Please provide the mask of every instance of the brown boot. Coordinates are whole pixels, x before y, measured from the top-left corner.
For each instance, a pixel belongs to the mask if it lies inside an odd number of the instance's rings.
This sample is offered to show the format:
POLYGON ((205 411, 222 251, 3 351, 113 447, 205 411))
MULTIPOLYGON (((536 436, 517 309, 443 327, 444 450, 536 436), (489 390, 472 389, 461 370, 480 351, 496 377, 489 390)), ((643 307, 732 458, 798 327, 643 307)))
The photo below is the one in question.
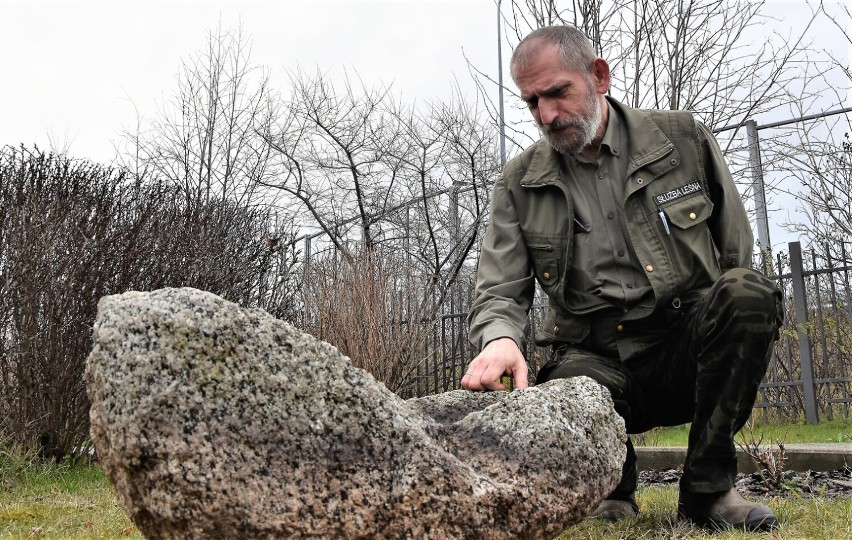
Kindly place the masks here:
POLYGON ((613 499, 606 499, 600 503, 598 507, 589 517, 615 522, 627 518, 638 516, 638 507, 632 495, 627 500, 613 499))
POLYGON ((747 531, 768 531, 778 525, 778 521, 772 510, 766 506, 750 502, 743 498, 734 487, 728 491, 713 493, 691 493, 681 489, 678 506, 678 518, 687 519, 701 526, 707 526, 719 529, 731 527, 747 531))

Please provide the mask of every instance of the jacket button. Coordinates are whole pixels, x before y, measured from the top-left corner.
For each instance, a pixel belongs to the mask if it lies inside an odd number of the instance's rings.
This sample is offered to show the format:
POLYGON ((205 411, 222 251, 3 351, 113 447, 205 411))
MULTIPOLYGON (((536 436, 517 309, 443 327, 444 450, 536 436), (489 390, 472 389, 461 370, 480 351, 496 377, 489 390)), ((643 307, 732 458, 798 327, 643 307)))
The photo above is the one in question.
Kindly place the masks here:
POLYGON ((559 330, 559 327, 557 326, 555 326, 553 330, 553 331, 554 334, 558 334, 559 330))
POLYGON ((649 264, 645 266, 645 270, 650 273, 654 271, 654 267, 650 264, 649 264))
POLYGON ((637 179, 637 184, 641 185, 644 184, 644 179, 640 178, 637 179))
POLYGON ((550 278, 550 273, 548 272, 544 272, 542 275, 542 277, 546 280, 550 278))
POLYGON ((617 325, 616 329, 618 332, 622 332, 624 329, 623 325, 619 324, 620 325, 617 325))
POLYGON ((697 219, 697 215, 693 212, 689 214, 689 217, 692 221, 693 220, 697 219))
POLYGON ((677 159, 673 158, 670 161, 671 165, 676 165, 677 163, 677 159))

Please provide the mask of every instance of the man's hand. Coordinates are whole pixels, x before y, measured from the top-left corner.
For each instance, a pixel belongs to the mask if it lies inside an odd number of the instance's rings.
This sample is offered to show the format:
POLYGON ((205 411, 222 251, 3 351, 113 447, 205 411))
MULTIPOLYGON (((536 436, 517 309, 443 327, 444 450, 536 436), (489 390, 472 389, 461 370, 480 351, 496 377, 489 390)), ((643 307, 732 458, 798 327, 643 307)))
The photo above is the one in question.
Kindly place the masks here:
POLYGON ((505 375, 514 376, 515 388, 528 388, 528 366, 515 341, 509 338, 499 338, 488 343, 481 352, 469 365, 466 372, 461 381, 464 388, 470 390, 505 390, 504 385, 500 382, 500 378, 505 375))

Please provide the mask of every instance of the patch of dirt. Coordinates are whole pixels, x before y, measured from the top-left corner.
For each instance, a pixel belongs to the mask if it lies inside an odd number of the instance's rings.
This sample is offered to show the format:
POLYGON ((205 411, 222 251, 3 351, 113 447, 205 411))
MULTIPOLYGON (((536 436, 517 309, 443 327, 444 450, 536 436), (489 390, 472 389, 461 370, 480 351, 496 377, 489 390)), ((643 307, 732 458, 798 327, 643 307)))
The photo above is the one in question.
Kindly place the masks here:
MULTIPOLYGON (((763 480, 760 473, 744 474, 737 474, 736 487, 745 496, 760 498, 783 497, 797 494, 802 497, 852 497, 852 469, 848 467, 825 472, 819 471, 784 471, 782 483, 778 486, 771 486, 763 480)), ((653 469, 639 472, 639 485, 644 487, 657 484, 670 484, 677 483, 680 479, 682 471, 675 469, 653 469)), ((764 470, 763 475, 768 479, 770 475, 764 470)))

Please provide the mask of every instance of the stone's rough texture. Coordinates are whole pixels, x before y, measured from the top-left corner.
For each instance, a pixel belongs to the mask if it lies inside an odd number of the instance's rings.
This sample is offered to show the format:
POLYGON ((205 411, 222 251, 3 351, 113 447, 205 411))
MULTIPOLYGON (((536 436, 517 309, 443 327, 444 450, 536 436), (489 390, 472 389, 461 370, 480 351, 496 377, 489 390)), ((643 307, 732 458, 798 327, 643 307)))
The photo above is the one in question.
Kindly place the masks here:
POLYGON ((243 309, 211 294, 191 289, 165 289, 149 293, 132 293, 102 298, 85 378, 91 402, 92 437, 104 467, 117 490, 119 501, 145 536, 152 538, 489 538, 550 538, 587 515, 617 483, 624 455, 624 424, 614 411, 608 392, 587 378, 551 382, 529 390, 494 393, 455 392, 404 402, 329 346, 258 310, 243 309))

